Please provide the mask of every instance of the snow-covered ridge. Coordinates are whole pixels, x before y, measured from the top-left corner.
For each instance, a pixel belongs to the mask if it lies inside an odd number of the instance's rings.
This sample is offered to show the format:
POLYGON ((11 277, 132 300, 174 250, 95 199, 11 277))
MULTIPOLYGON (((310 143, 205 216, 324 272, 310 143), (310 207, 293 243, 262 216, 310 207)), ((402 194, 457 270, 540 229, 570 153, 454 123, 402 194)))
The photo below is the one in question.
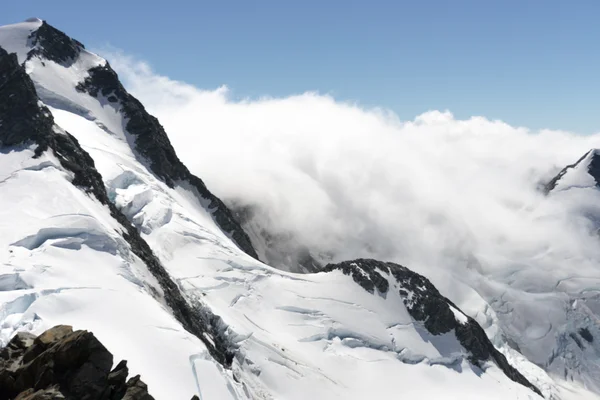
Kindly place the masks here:
POLYGON ((31 34, 41 26, 43 21, 36 18, 30 18, 24 22, 0 27, 0 42, 2 47, 9 53, 15 53, 18 58, 18 62, 21 64, 25 62, 32 47, 30 39, 31 34))
POLYGON ((201 179, 192 174, 178 158, 164 130, 157 119, 146 112, 142 104, 127 92, 121 84, 116 73, 112 69, 109 64, 105 64, 93 67, 88 70, 88 76, 75 87, 78 92, 86 93, 94 98, 105 99, 110 103, 117 105, 122 116, 125 127, 124 136, 142 162, 147 163, 152 172, 170 187, 179 186, 191 186, 205 206, 210 212, 218 225, 241 249, 254 258, 258 257, 247 235, 224 203, 210 192, 201 179))
MULTIPOLYGON (((230 351, 219 334, 219 320, 207 310, 183 296, 139 233, 109 199, 101 176, 95 169, 94 162, 80 146, 75 138, 55 125, 50 111, 38 101, 33 84, 14 54, 9 54, 0 47, 0 82, 3 92, 3 100, 0 104, 0 143, 10 158, 3 160, 9 162, 3 172, 24 164, 30 157, 33 166, 14 170, 1 183, 19 181, 24 171, 34 172, 59 171, 58 183, 73 185, 80 188, 90 196, 84 201, 96 211, 91 213, 71 212, 54 215, 42 224, 28 224, 39 229, 16 240, 10 240, 12 235, 1 236, 14 249, 10 253, 35 254, 48 247, 79 251, 86 247, 93 251, 108 254, 129 264, 134 260, 141 264, 137 272, 128 271, 126 280, 140 286, 149 298, 145 301, 164 307, 163 313, 176 320, 187 330, 206 343, 198 348, 210 353, 224 365, 231 362, 230 351), (105 221, 99 224, 100 214, 105 221)), ((14 291, 9 282, 16 282, 16 290, 33 289, 33 293, 11 300, 3 306, 3 314, 5 318, 27 311, 40 295, 58 293, 70 288, 62 287, 35 293, 36 285, 29 284, 20 272, 3 275, 8 286, 3 290, 14 291)), ((11 212, 20 205, 10 196, 4 196, 6 203, 3 207, 11 212)), ((16 326, 4 320, 8 336, 16 332, 18 326, 24 323, 22 316, 16 326)), ((34 209, 38 215, 44 216, 44 207, 35 203, 34 209)), ((17 261, 15 265, 21 270, 27 271, 26 263, 17 261)), ((77 286, 76 289, 93 289, 93 286, 77 286)), ((44 192, 45 187, 36 186, 37 190, 44 192)), ((60 208, 69 210, 69 203, 60 208)), ((51 190, 46 192, 52 199, 53 195, 51 190)), ((114 277, 118 279, 121 274, 116 272, 114 277)), ((52 212, 52 203, 47 211, 52 212)), ((38 329, 30 324, 29 329, 38 329)))
MULTIPOLYGON (((207 321, 217 318, 196 304, 192 304, 184 298, 148 245, 121 211, 110 201, 101 176, 96 169, 93 160, 80 146, 75 138, 54 124, 54 118, 48 109, 40 104, 30 79, 21 66, 16 63, 14 57, 0 48, 0 71, 9 70, 1 78, 9 78, 4 87, 7 100, 1 110, 0 143, 7 146, 37 145, 34 152, 38 156, 48 150, 52 152, 63 168, 72 174, 72 183, 94 196, 96 200, 107 207, 111 217, 122 227, 118 230, 129 245, 132 252, 142 260, 161 286, 163 293, 160 299, 167 304, 179 322, 189 331, 204 339, 211 326, 207 321)), ((80 238, 76 246, 84 244, 93 249, 117 253, 117 245, 112 243, 103 233, 101 227, 96 227, 92 221, 80 226, 70 220, 68 228, 62 227, 43 228, 36 233, 11 244, 33 250, 49 241, 73 237, 80 238)), ((230 363, 231 355, 226 343, 217 335, 210 337, 206 344, 214 357, 224 364, 230 363)), ((73 241, 67 240, 71 247, 73 241)))
POLYGON ((588 188, 600 186, 600 150, 596 149, 592 149, 573 164, 569 165, 564 168, 546 185, 545 189, 547 193, 551 191, 559 191, 574 188, 588 188))
POLYGON ((100 123, 98 116, 102 114, 110 117, 100 124, 106 129, 128 143, 135 155, 169 186, 179 185, 190 186, 223 231, 227 233, 234 242, 247 253, 256 258, 256 253, 247 235, 239 225, 226 205, 209 191, 201 180, 192 174, 178 158, 164 130, 156 118, 147 113, 142 104, 125 90, 119 81, 117 75, 106 61, 92 53, 86 51, 83 44, 44 22, 33 21, 0 28, 0 45, 7 48, 9 52, 16 52, 21 63, 27 61, 27 68, 35 84, 39 95, 46 105, 60 109, 78 113, 86 118, 100 123))
POLYGON ((530 388, 541 396, 540 390, 533 385, 518 371, 508 363, 505 356, 500 353, 489 340, 484 331, 475 320, 467 316, 461 311, 449 300, 441 295, 437 289, 424 277, 400 265, 372 260, 359 259, 338 264, 330 264, 325 267, 325 271, 341 270, 344 274, 352 276, 353 280, 364 288, 368 292, 386 296, 390 288, 390 279, 392 279, 393 289, 398 291, 409 314, 417 321, 421 321, 428 332, 434 335, 446 334, 453 331, 460 343, 467 352, 469 361, 480 368, 485 361, 492 361, 512 380, 530 388))

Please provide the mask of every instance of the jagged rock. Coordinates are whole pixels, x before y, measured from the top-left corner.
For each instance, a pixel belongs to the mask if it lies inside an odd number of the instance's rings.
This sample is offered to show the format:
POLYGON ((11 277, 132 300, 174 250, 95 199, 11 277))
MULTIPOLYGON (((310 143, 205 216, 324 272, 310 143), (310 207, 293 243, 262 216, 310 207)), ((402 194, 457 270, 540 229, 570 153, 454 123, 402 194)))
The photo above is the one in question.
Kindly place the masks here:
POLYGON ((65 398, 62 394, 57 387, 51 387, 53 388, 35 391, 34 389, 29 389, 19 394, 14 400, 65 400, 65 398))
POLYGON ((72 332, 72 327, 67 325, 58 325, 46 331, 36 338, 35 337, 34 343, 44 346, 44 347, 61 339, 71 334, 72 332))
POLYGON ((28 332, 19 332, 11 340, 6 347, 0 349, 0 358, 10 358, 13 352, 18 352, 30 347, 34 343, 36 336, 28 332))
POLYGON ((47 147, 52 125, 52 120, 47 109, 39 107, 38 100, 34 85, 25 71, 19 64, 16 54, 8 54, 4 49, 0 48, 0 86, 2 90, 2 97, 0 101, 0 115, 2 123, 0 125, 0 146, 14 146, 26 143, 31 141, 39 144, 43 151, 47 147))
POLYGON ((147 385, 143 382, 141 380, 139 375, 136 375, 129 380, 126 385, 127 387, 126 392, 122 400, 152 400, 153 398, 148 394, 147 389, 147 385))
POLYGON ((48 330, 34 340, 33 335, 26 333, 18 333, 0 353, 0 392, 8 398, 24 400, 60 399, 111 400, 123 399, 132 400, 150 400, 154 399, 148 393, 147 387, 137 375, 126 382, 128 372, 125 361, 121 361, 112 372, 113 356, 97 339, 93 334, 87 331, 73 331, 71 326, 60 325, 48 330))
POLYGON ((125 395, 127 388, 126 381, 127 383, 127 377, 129 373, 127 366, 126 367, 127 362, 123 360, 108 374, 109 396, 112 398, 121 398, 125 395))
POLYGON ((539 389, 532 384, 517 370, 509 364, 505 356, 494 347, 481 327, 474 319, 465 315, 467 323, 461 323, 457 321, 451 306, 460 312, 459 308, 448 299, 439 293, 436 287, 425 277, 398 264, 368 259, 359 259, 336 264, 328 264, 323 270, 327 272, 337 270, 352 277, 354 281, 370 293, 375 294, 375 287, 380 294, 385 295, 389 289, 388 279, 394 279, 399 285, 399 292, 408 311, 412 318, 423 323, 426 329, 433 335, 439 335, 453 331, 461 344, 469 354, 469 361, 476 366, 480 366, 482 362, 492 360, 510 379, 531 389, 541 396, 539 389))
POLYGON ((43 21, 41 26, 31 34, 29 38, 34 48, 28 53, 28 58, 38 55, 44 58, 48 59, 65 66, 69 66, 79 54, 84 45, 68 36, 63 32, 55 28, 43 21))
POLYGON ((389 288, 389 283, 381 274, 377 269, 382 265, 388 264, 373 260, 363 260, 347 261, 336 264, 328 264, 322 271, 327 272, 334 270, 341 270, 346 275, 352 276, 353 280, 361 286, 367 291, 372 294, 374 293, 374 289, 377 288, 380 293, 386 293, 389 288))

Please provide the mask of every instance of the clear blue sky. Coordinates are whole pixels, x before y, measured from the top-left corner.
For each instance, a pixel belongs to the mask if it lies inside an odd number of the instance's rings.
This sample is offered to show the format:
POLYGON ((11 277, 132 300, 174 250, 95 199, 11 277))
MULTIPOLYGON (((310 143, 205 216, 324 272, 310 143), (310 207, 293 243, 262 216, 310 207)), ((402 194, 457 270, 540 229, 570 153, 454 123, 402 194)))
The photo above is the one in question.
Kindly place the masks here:
POLYGON ((600 131, 600 0, 536 0, 340 1, 336 0, 306 1, 243 0, 237 1, 140 1, 118 0, 88 1, 8 0, 1 5, 0 24, 17 22, 32 16, 40 17, 92 48, 110 45, 148 61, 158 73, 205 88, 227 84, 236 96, 285 95, 314 90, 368 106, 378 105, 392 109, 403 119, 410 119, 429 109, 450 109, 458 118, 480 115, 527 127, 565 129, 585 133, 600 131))

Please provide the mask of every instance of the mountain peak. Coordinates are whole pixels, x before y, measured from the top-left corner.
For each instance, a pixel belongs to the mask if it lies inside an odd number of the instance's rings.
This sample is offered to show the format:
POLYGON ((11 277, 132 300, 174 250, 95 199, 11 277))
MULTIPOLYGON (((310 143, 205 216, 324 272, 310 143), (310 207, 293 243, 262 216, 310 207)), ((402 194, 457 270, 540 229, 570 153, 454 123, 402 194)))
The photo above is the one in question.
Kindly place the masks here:
POLYGON ((42 59, 50 60, 65 67, 69 67, 79 55, 81 50, 85 48, 83 44, 78 41, 71 38, 63 32, 55 28, 45 21, 38 18, 29 18, 23 22, 0 27, 0 45, 9 53, 16 53, 20 64, 25 62, 36 56, 42 59))
POLYGON ((545 186, 545 192, 548 193, 554 190, 564 190, 572 188, 579 188, 600 187, 600 149, 591 149, 582 156, 574 163, 566 166, 545 186))
POLYGON ((119 136, 155 175, 170 187, 185 186, 196 193, 197 200, 205 206, 223 232, 248 254, 254 258, 258 258, 248 236, 235 220, 227 206, 209 190, 201 179, 192 174, 179 159, 165 131, 158 120, 147 112, 142 104, 123 87, 117 74, 105 60, 85 50, 84 45, 46 22, 35 21, 0 27, 0 45, 10 53, 16 53, 20 64, 26 63, 32 67, 31 75, 41 101, 49 107, 65 111, 74 111, 79 115, 103 125, 108 134, 119 136))
POLYGON ((63 32, 53 27, 45 21, 41 21, 41 24, 38 29, 33 31, 30 36, 31 44, 33 48, 28 54, 28 58, 38 55, 62 65, 69 66, 77 57, 81 50, 85 48, 82 43, 70 37, 63 32))

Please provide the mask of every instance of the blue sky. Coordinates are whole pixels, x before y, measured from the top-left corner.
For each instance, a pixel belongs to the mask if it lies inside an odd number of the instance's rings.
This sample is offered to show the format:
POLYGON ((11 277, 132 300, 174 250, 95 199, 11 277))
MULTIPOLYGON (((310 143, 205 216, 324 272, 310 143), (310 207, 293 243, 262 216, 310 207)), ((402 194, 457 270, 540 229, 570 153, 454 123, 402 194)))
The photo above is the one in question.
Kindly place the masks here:
POLYGON ((328 93, 341 100, 355 101, 363 105, 387 107, 406 120, 430 109, 450 110, 459 118, 480 115, 535 129, 544 128, 563 129, 583 133, 600 132, 600 25, 597 21, 600 11, 600 1, 509 0, 501 1, 450 0, 444 1, 271 1, 147 1, 105 0, 101 2, 29 0, 25 2, 10 1, 2 5, 0 24, 17 22, 36 15, 93 48, 113 46, 148 62, 158 73, 208 89, 227 84, 236 97, 283 96, 309 91, 328 93))

